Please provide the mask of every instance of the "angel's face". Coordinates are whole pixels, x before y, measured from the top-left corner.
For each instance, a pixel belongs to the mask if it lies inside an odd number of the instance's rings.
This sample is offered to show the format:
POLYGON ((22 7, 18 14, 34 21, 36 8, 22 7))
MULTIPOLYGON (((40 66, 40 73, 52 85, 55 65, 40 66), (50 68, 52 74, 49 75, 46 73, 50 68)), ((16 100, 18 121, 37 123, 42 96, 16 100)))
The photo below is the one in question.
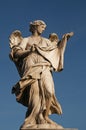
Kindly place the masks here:
POLYGON ((42 33, 45 29, 45 25, 39 25, 37 28, 37 32, 38 34, 42 34, 42 33))

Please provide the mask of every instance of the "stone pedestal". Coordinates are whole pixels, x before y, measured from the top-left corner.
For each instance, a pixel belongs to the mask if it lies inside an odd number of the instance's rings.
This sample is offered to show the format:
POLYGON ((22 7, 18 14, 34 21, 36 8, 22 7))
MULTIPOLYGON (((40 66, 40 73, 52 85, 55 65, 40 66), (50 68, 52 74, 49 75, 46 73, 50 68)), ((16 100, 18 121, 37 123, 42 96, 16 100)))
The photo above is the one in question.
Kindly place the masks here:
POLYGON ((38 128, 34 129, 30 129, 26 128, 28 129, 20 129, 23 130, 79 130, 76 128, 69 128, 57 129, 36 129, 38 128))
POLYGON ((25 127, 21 127, 20 130, 79 130, 76 128, 63 128, 61 125, 57 124, 49 124, 45 123, 47 124, 35 124, 31 125, 33 124, 29 125, 28 123, 28 126, 24 128, 25 127))

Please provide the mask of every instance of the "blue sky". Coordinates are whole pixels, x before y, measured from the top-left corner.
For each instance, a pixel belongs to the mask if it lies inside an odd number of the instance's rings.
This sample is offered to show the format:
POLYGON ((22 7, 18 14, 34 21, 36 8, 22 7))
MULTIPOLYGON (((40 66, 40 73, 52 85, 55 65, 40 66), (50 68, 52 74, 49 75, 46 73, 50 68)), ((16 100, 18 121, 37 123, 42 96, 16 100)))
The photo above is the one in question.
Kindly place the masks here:
POLYGON ((17 29, 21 31, 23 36, 24 37, 28 37, 26 36, 30 35, 29 28, 29 23, 34 20, 40 19, 45 21, 47 25, 47 27, 44 33, 43 32, 43 36, 48 38, 49 34, 53 32, 57 33, 60 39, 62 35, 68 32, 73 31, 74 35, 68 42, 65 54, 64 70, 60 73, 54 73, 53 75, 55 84, 55 88, 56 96, 59 100, 62 106, 63 110, 63 115, 61 116, 55 115, 51 115, 51 118, 58 123, 67 128, 77 128, 80 130, 85 130, 86 128, 86 57, 85 59, 86 53, 86 1, 84 0, 14 0, 16 1, 10 0, 1 0, 0 3, 0 76, 1 74, 0 83, 0 130, 18 130, 21 124, 23 123, 25 114, 26 108, 20 104, 16 103, 15 96, 11 94, 11 89, 12 87, 19 79, 20 78, 16 69, 15 65, 10 61, 9 56, 10 49, 9 48, 9 36, 11 32, 17 29))

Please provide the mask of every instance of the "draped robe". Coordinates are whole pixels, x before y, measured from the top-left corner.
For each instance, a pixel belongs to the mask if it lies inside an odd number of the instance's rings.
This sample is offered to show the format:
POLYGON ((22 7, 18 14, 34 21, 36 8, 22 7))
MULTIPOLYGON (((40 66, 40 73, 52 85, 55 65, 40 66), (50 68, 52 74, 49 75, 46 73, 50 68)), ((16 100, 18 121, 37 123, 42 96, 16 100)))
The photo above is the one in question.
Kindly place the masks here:
MULTIPOLYGON (((52 100, 50 108, 49 114, 53 113, 62 114, 62 110, 60 105, 56 98, 55 93, 54 87, 54 83, 52 77, 52 72, 53 70, 58 72, 62 70, 63 70, 64 60, 64 53, 66 45, 66 42, 60 44, 63 44, 61 48, 60 49, 57 45, 53 45, 48 39, 44 38, 43 37, 39 43, 40 44, 34 44, 34 51, 31 51, 29 55, 23 59, 15 59, 14 54, 20 49, 24 50, 25 48, 25 43, 20 44, 20 47, 16 47, 12 49, 11 54, 11 56, 17 67, 20 74, 21 79, 14 85, 12 89, 14 92, 16 96, 16 100, 20 103, 29 108, 30 108, 31 103, 32 99, 30 97, 34 98, 33 97, 31 91, 31 85, 37 81, 39 82, 39 92, 40 92, 39 96, 39 101, 37 101, 40 105, 41 108, 38 110, 42 109, 41 110, 47 109, 46 106, 46 100, 47 96, 51 95, 52 96, 52 100), (20 64, 21 66, 21 67, 19 66, 20 64), (21 65, 20 63, 21 60, 21 65)), ((26 42, 26 47, 29 43, 29 39, 27 44, 26 42)), ((36 108, 38 105, 37 103, 36 108)), ((34 109, 34 106, 33 107, 34 109)))

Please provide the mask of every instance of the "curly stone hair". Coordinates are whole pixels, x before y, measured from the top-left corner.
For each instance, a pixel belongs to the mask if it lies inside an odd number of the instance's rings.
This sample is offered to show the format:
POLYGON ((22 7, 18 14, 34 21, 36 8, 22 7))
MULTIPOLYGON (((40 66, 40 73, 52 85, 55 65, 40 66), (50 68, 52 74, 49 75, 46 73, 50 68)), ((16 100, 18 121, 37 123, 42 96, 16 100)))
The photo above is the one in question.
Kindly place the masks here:
POLYGON ((44 25, 46 28, 46 25, 44 21, 40 20, 36 20, 32 22, 30 22, 30 24, 29 28, 30 26, 29 31, 33 33, 34 33, 34 32, 37 28, 39 25, 44 25))

